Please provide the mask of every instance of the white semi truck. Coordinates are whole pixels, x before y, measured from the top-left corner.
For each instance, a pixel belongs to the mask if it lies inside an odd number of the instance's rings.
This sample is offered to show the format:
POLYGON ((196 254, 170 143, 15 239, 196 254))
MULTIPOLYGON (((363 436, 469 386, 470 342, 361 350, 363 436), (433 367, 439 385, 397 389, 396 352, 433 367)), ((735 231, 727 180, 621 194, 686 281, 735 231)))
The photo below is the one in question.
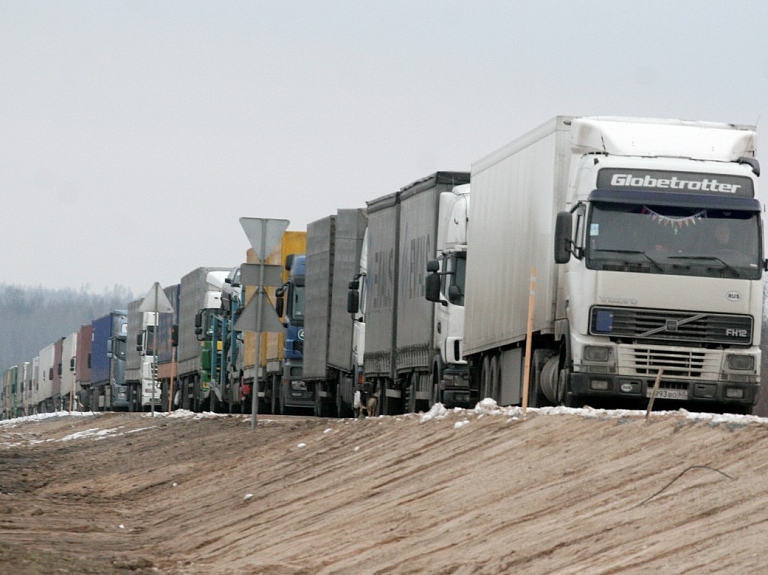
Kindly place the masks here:
MULTIPOLYGON (((365 379, 379 397, 379 411, 384 414, 394 414, 426 408, 437 400, 439 394, 446 403, 463 404, 469 401, 468 377, 463 379, 463 388, 441 393, 437 388, 444 375, 433 371, 443 367, 440 359, 442 335, 435 332, 435 306, 443 306, 426 300, 427 263, 436 258, 439 232, 440 209, 446 194, 461 195, 460 188, 469 183, 469 173, 441 171, 414 182, 398 191, 367 203, 368 220, 365 289, 365 326, 364 365, 365 379)), ((461 378, 455 378, 450 385, 462 387, 461 378)))
POLYGON ((559 116, 471 165, 472 199, 468 232, 465 351, 481 396, 490 396, 505 404, 520 403, 526 363, 525 346, 532 279, 535 275, 530 364, 531 404, 558 403, 572 406, 610 404, 645 405, 658 378, 658 398, 665 406, 750 413, 757 398, 760 379, 760 337, 763 291, 762 208, 757 191, 756 133, 754 127, 676 120, 559 116))
POLYGON ((463 184, 440 194, 439 202, 437 232, 437 259, 427 263, 429 274, 426 279, 426 298, 436 303, 434 309, 433 338, 435 349, 431 370, 432 394, 430 405, 439 402, 449 406, 467 406, 472 400, 468 363, 463 356, 464 316, 464 301, 466 277, 467 235, 470 184, 463 184))

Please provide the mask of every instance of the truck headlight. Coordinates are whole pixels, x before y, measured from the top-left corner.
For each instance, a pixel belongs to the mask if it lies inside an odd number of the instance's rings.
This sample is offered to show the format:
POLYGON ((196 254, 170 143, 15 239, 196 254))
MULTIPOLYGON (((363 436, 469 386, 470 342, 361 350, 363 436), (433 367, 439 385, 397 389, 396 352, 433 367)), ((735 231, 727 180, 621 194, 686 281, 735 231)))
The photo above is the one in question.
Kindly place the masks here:
POLYGON ((725 397, 729 399, 744 399, 744 389, 742 388, 729 387, 725 389, 725 397))
POLYGON ((588 361, 597 362, 605 362, 609 360, 610 354, 610 348, 602 346, 584 346, 584 360, 588 361))
POLYGON ((728 368, 732 370, 747 370, 751 371, 754 370, 754 356, 750 355, 744 355, 728 354, 726 357, 728 368))

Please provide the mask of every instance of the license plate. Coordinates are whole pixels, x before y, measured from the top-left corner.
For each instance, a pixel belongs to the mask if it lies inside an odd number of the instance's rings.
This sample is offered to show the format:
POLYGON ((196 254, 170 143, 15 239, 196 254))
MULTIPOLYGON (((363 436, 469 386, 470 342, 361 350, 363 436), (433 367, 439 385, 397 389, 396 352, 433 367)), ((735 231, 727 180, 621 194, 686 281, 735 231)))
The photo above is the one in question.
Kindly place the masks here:
MULTIPOLYGON (((666 389, 662 388, 657 390, 656 398, 662 399, 683 400, 688 400, 688 394, 687 390, 681 389, 666 389)), ((652 387, 648 387, 646 393, 646 397, 650 398, 652 394, 652 387)))

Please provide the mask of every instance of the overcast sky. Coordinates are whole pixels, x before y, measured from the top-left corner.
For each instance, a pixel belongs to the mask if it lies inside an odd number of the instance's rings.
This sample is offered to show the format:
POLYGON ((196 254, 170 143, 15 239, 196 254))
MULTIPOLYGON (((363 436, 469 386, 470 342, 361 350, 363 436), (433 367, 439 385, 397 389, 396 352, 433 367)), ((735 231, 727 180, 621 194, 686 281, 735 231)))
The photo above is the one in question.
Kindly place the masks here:
POLYGON ((758 125, 760 164, 768 167, 768 2, 718 1, 427 1, 411 0, 289 1, 0 1, 0 183, 3 201, 0 283, 100 291, 121 284, 141 298, 156 280, 167 287, 198 266, 233 266, 244 260, 249 243, 238 221, 241 216, 288 219, 294 231, 341 208, 354 208, 438 170, 470 170, 471 163, 555 115, 615 115, 681 118, 758 125))

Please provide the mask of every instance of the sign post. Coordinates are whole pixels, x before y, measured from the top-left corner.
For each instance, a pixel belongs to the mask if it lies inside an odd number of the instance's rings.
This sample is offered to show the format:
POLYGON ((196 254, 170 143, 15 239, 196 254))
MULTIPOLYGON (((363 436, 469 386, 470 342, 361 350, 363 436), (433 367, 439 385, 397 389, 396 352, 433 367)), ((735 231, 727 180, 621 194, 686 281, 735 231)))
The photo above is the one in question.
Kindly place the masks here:
POLYGON ((157 350, 159 323, 159 313, 173 313, 173 307, 162 289, 159 282, 155 282, 139 307, 140 312, 154 313, 155 319, 154 324, 153 347, 152 382, 152 394, 151 409, 152 417, 154 417, 155 395, 158 359, 157 350))
MULTIPOLYGON (((241 285, 256 285, 256 292, 244 309, 234 326, 236 331, 255 331, 257 351, 255 379, 258 379, 259 356, 261 348, 261 332, 281 332, 283 327, 275 313, 265 313, 265 305, 274 311, 266 301, 264 287, 278 287, 282 285, 281 266, 269 265, 265 263, 267 257, 278 244, 289 224, 289 220, 277 219, 251 218, 242 217, 239 221, 255 253, 259 263, 255 265, 243 264, 241 268, 241 285)), ((255 429, 257 421, 258 399, 258 382, 254 381, 252 388, 252 398, 251 429, 255 429)))

